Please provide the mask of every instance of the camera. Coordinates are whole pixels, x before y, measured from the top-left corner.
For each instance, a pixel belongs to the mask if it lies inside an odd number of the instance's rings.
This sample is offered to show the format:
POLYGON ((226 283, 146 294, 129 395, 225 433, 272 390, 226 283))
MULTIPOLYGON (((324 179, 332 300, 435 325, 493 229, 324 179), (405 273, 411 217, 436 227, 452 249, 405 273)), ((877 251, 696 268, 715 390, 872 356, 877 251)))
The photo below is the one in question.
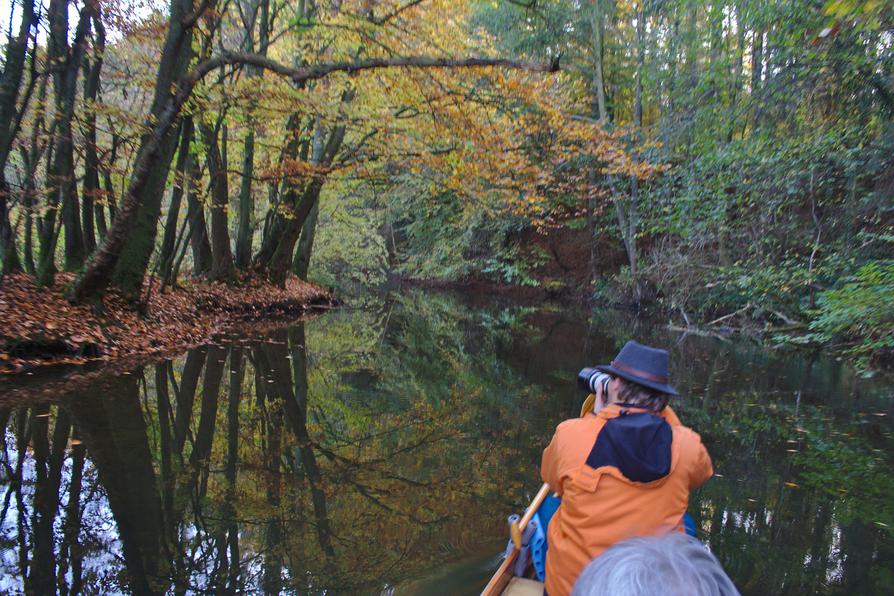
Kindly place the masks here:
POLYGON ((611 379, 611 376, 596 369, 591 367, 585 367, 579 372, 577 377, 578 385, 581 389, 595 394, 599 385, 602 385, 603 396, 607 394, 607 386, 611 379))

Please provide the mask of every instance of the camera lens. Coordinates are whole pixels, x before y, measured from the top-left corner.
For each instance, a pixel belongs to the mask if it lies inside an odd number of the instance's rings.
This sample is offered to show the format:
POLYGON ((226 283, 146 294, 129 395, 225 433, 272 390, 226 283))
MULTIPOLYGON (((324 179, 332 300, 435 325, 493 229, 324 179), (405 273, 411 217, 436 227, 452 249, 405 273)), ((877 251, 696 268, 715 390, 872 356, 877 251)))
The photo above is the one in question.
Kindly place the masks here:
POLYGON ((606 377, 608 376, 593 367, 585 367, 579 373, 577 379, 578 385, 582 390, 595 393, 599 382, 601 381, 600 377, 606 377))

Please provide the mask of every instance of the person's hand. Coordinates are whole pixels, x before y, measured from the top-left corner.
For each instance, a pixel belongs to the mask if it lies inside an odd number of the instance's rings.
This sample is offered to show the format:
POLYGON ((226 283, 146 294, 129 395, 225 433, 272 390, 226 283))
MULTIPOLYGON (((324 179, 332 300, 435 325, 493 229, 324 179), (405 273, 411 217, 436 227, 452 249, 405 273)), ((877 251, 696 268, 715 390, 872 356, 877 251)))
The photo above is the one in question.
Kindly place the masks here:
POLYGON ((603 390, 604 384, 600 382, 597 385, 595 396, 593 412, 598 413, 605 405, 603 398, 603 390))

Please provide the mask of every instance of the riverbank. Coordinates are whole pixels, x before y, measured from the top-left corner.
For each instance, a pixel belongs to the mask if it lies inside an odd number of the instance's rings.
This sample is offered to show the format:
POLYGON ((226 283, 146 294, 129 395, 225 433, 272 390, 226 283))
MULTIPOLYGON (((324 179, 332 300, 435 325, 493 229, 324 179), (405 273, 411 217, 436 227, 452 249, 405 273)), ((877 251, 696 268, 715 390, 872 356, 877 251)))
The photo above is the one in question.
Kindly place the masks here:
POLYGON ((16 373, 51 364, 79 364, 95 361, 109 361, 135 356, 148 356, 180 351, 209 342, 221 334, 245 322, 296 317, 316 309, 331 307, 337 302, 327 289, 290 277, 283 288, 253 277, 243 277, 234 285, 217 282, 185 282, 177 288, 158 291, 158 281, 147 279, 147 287, 155 287, 139 311, 112 292, 99 305, 73 305, 64 298, 64 291, 74 274, 59 274, 51 288, 39 288, 30 275, 5 276, 0 285, 0 373, 16 373))

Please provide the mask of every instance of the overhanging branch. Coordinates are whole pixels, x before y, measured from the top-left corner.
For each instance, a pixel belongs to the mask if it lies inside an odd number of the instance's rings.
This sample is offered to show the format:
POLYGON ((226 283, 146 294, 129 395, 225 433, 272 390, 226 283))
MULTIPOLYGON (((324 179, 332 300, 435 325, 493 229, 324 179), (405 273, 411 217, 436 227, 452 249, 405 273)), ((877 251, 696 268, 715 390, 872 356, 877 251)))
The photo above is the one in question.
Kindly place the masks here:
POLYGON ((190 88, 211 71, 222 66, 239 64, 256 66, 290 79, 296 83, 323 78, 335 72, 353 73, 368 70, 399 67, 428 68, 455 68, 502 67, 549 73, 558 71, 560 67, 558 58, 549 63, 533 63, 501 58, 472 57, 459 59, 418 56, 408 57, 378 58, 349 62, 337 62, 305 67, 290 67, 264 56, 257 54, 225 51, 198 64, 187 77, 186 84, 190 88))

